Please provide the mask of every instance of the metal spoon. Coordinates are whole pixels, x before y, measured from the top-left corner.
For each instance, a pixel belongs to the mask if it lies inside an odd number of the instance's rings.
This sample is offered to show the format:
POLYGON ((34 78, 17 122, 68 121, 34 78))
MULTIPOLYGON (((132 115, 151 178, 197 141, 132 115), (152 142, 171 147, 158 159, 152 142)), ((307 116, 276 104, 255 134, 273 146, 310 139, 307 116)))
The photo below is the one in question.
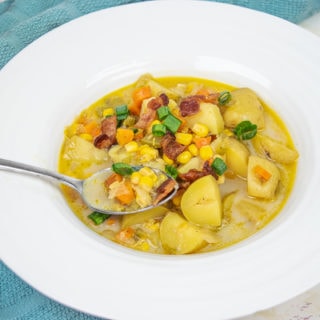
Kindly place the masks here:
MULTIPOLYGON (((98 193, 103 193, 105 198, 107 198, 104 189, 104 182, 109 175, 113 172, 111 168, 101 170, 95 173, 87 179, 81 180, 64 175, 45 169, 26 164, 0 158, 0 170, 19 173, 26 173, 34 176, 41 177, 50 178, 51 180, 55 180, 72 188, 78 191, 82 198, 89 208, 96 211, 108 214, 122 215, 140 212, 162 205, 171 199, 176 193, 178 189, 178 185, 175 181, 175 186, 171 193, 155 205, 148 206, 135 210, 113 211, 105 207, 105 204, 97 200, 98 193)), ((163 174, 174 181, 169 175, 159 169, 151 168, 157 175, 163 174)), ((136 166, 137 170, 142 166, 136 166)))

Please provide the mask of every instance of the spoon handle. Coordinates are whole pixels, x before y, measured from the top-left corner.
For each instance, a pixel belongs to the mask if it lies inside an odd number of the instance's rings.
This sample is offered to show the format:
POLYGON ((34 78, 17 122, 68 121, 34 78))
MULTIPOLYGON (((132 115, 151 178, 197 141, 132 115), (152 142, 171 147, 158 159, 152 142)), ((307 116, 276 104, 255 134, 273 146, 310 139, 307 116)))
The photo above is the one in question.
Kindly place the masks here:
POLYGON ((54 180, 58 181, 75 189, 81 192, 82 190, 82 181, 78 179, 73 178, 45 169, 30 165, 10 160, 0 158, 0 170, 18 173, 26 173, 33 176, 50 178, 54 180))

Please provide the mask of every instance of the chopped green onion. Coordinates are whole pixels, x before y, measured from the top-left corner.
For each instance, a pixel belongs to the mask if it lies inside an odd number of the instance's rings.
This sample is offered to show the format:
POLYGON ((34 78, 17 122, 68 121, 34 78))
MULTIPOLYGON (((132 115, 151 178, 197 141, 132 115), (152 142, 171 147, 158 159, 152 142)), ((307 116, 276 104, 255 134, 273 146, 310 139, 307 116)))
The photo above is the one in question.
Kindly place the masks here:
POLYGON ((159 119, 162 120, 168 116, 170 112, 168 107, 167 106, 163 106, 157 109, 157 114, 159 119))
POLYGON ((219 96, 218 101, 220 105, 224 105, 228 103, 231 99, 231 93, 228 91, 222 91, 219 96))
POLYGON ((128 117, 129 113, 129 111, 127 105, 124 105, 116 107, 115 111, 116 111, 117 120, 120 121, 124 120, 128 117))
POLYGON ((167 129, 173 133, 177 133, 176 132, 179 128, 181 124, 181 120, 180 120, 171 114, 170 114, 164 119, 163 123, 167 128, 167 129))
POLYGON ((235 127, 234 132, 235 134, 239 140, 247 140, 251 139, 256 135, 257 131, 257 125, 251 123, 250 121, 246 120, 241 122, 235 127))
POLYGON ((96 225, 100 225, 102 223, 111 216, 111 214, 107 214, 95 211, 93 212, 89 215, 88 214, 88 218, 90 218, 96 225))
POLYGON ((132 128, 132 129, 135 134, 140 130, 138 128, 132 128))
POLYGON ((124 163, 118 162, 120 163, 116 163, 112 164, 112 170, 116 173, 123 176, 127 175, 131 175, 135 170, 132 166, 125 163, 124 163))
POLYGON ((175 167, 170 165, 166 165, 165 167, 165 171, 168 175, 174 179, 176 179, 178 175, 178 171, 175 167))
POLYGON ((166 126, 163 124, 156 124, 152 126, 152 134, 157 137, 160 137, 166 134, 166 126))
POLYGON ((221 158, 217 157, 213 162, 211 165, 212 169, 220 176, 227 170, 227 166, 226 164, 221 158))

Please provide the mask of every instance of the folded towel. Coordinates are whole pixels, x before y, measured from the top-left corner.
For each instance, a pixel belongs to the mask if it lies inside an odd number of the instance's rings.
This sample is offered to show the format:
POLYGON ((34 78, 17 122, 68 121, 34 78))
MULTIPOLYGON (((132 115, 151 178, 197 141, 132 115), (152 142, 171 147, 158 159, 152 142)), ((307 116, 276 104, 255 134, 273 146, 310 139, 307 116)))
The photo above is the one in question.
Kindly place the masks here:
MULTIPOLYGON (((91 12, 101 9, 133 2, 138 2, 138 0, 18 0, 0 0, 0 69, 15 55, 27 45, 47 32, 71 20, 91 12)), ((71 309, 49 299, 32 288, 18 277, 0 261, 0 319, 5 320, 93 320, 98 318, 87 315, 71 309)), ((220 2, 235 4, 269 13, 296 23, 300 22, 320 10, 320 0, 221 0, 220 2)))

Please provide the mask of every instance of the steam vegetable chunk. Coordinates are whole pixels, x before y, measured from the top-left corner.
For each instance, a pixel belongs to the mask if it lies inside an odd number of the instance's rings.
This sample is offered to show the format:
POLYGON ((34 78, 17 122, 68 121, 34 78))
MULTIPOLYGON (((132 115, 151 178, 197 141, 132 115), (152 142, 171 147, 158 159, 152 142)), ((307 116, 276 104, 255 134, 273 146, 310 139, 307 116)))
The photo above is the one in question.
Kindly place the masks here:
POLYGON ((276 165, 272 162, 266 159, 261 158, 257 156, 250 156, 248 163, 248 178, 247 176, 248 184, 248 195, 250 196, 267 199, 273 199, 279 182, 280 177, 280 173, 276 165))
POLYGON ((222 216, 222 208, 220 192, 218 185, 214 177, 208 175, 197 180, 190 185, 183 195, 181 201, 181 209, 185 217, 190 221, 196 224, 203 226, 218 226, 221 224, 222 216))

